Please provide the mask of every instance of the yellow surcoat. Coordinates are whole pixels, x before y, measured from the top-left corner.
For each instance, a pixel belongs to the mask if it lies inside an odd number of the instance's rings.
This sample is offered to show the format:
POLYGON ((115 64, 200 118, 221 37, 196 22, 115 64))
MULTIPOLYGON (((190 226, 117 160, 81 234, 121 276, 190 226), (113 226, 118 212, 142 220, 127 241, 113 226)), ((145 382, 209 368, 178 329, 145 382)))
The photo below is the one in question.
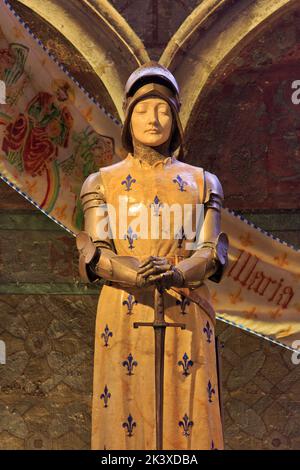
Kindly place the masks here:
MULTIPOLYGON (((120 288, 107 281, 101 291, 98 303, 95 336, 92 424, 92 449, 143 449, 148 450, 156 448, 154 330, 148 327, 134 329, 133 322, 152 322, 154 311, 154 288, 120 288)), ((192 292, 201 301, 197 303, 188 299, 180 292, 170 288, 164 295, 166 322, 186 323, 186 329, 167 328, 165 349, 164 406, 164 426, 163 449, 169 450, 202 449, 223 449, 223 439, 219 399, 214 330, 215 320, 207 286, 204 282, 192 292)), ((114 240, 114 248, 117 254, 135 256, 142 260, 151 255, 168 257, 175 264, 181 259, 194 253, 187 247, 188 238, 175 236, 178 228, 174 228, 169 238, 164 238, 162 230, 158 238, 151 238, 149 225, 149 237, 142 238, 134 221, 142 204, 155 212, 157 218, 161 217, 160 209, 165 205, 194 205, 203 203, 205 195, 204 172, 202 168, 192 166, 179 161, 173 156, 150 165, 129 154, 124 160, 99 170, 99 198, 116 209, 116 228, 117 236, 114 240), (120 195, 129 209, 129 216, 125 226, 118 216, 120 195)))

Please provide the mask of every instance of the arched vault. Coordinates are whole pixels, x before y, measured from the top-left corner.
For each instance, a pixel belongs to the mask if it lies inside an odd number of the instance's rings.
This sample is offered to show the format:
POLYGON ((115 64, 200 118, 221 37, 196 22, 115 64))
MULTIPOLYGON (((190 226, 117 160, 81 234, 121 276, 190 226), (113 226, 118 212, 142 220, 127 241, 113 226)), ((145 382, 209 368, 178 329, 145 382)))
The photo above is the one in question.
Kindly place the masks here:
POLYGON ((20 0, 20 2, 29 8, 54 27, 69 40, 92 67, 103 83, 114 102, 119 114, 123 118, 122 105, 122 98, 125 83, 130 73, 140 65, 150 59, 144 47, 142 42, 125 20, 107 0, 42 0, 20 0))
POLYGON ((182 103, 181 116, 183 127, 187 127, 200 98, 202 98, 218 79, 225 67, 236 57, 243 47, 255 40, 261 33, 282 15, 300 5, 298 0, 203 0, 201 4, 190 14, 170 40, 159 61, 171 70, 175 75, 181 89, 182 103))

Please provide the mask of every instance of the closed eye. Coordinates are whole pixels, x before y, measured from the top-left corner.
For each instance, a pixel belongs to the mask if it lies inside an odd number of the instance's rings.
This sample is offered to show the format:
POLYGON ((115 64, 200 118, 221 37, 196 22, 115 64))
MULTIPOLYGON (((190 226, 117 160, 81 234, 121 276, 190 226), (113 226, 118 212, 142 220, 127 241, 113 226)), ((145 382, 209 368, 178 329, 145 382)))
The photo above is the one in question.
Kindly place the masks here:
POLYGON ((169 110, 166 108, 161 108, 160 106, 159 111, 160 112, 164 114, 169 114, 169 110))

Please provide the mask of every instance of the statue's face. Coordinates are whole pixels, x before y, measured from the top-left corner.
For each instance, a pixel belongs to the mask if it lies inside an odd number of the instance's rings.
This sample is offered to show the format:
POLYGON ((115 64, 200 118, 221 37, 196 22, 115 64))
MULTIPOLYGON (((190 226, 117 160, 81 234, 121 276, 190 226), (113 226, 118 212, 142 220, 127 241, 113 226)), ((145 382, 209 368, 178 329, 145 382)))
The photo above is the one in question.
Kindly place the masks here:
POLYGON ((131 128, 135 138, 144 145, 152 146, 153 147, 158 146, 166 142, 170 135, 172 127, 172 113, 169 105, 164 99, 151 97, 152 98, 147 98, 138 102, 134 107, 131 118, 131 128))

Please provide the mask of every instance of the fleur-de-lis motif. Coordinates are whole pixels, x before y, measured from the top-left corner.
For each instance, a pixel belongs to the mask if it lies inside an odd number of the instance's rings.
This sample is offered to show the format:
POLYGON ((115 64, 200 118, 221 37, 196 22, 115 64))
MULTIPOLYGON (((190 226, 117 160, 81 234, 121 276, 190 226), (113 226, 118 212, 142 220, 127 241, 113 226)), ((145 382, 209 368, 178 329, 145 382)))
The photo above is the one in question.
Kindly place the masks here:
POLYGON ((209 380, 207 388, 208 396, 208 401, 211 402, 212 402, 212 395, 216 393, 214 388, 213 388, 211 383, 210 380, 209 380))
POLYGON ((108 325, 106 325, 106 326, 103 333, 101 334, 101 338, 105 339, 104 340, 104 346, 107 347, 108 347, 108 344, 109 338, 113 336, 113 334, 109 329, 108 325))
POLYGON ((187 191, 183 188, 188 185, 188 183, 182 179, 183 178, 179 175, 177 175, 176 178, 173 179, 173 182, 178 184, 178 189, 181 191, 187 191))
POLYGON ((288 257, 288 254, 285 252, 278 255, 279 256, 274 256, 273 258, 280 267, 284 267, 285 265, 289 265, 289 262, 287 261, 288 257))
POLYGON ((102 400, 103 398, 104 402, 104 407, 107 408, 108 406, 108 401, 111 397, 111 393, 108 390, 108 388, 106 384, 104 390, 105 391, 101 394, 100 399, 102 400))
POLYGON ((186 236, 184 231, 184 227, 182 226, 175 236, 175 239, 178 239, 178 248, 182 248, 183 240, 186 240, 186 236))
POLYGON ((176 300, 176 304, 181 306, 181 312, 179 312, 183 315, 186 315, 188 312, 185 311, 185 309, 189 304, 190 306, 190 301, 184 296, 181 295, 181 300, 176 300))
POLYGON ((213 439, 211 442, 211 450, 219 450, 215 447, 213 439))
POLYGON ((278 307, 278 308, 274 310, 269 312, 270 316, 272 319, 276 319, 277 317, 281 317, 282 315, 281 311, 281 307, 278 307))
POLYGON ((137 239, 137 234, 135 234, 130 226, 129 227, 127 231, 127 235, 126 233, 123 238, 126 240, 127 239, 129 243, 129 249, 133 249, 134 248, 133 243, 133 241, 137 239))
POLYGON ((131 294, 129 294, 126 300, 124 300, 122 304, 127 306, 128 309, 126 313, 129 315, 131 315, 132 314, 133 306, 138 303, 136 300, 132 300, 134 299, 134 296, 131 294))
POLYGON ((138 365, 138 364, 133 358, 132 354, 130 353, 127 358, 128 359, 122 362, 123 367, 127 367, 128 372, 127 375, 134 375, 132 371, 134 370, 132 369, 138 365))
POLYGON ((240 295, 242 290, 240 287, 236 292, 233 292, 229 293, 230 301, 230 303, 235 304, 239 303, 239 302, 243 301, 243 299, 240 295))
POLYGON ((257 317, 259 316, 255 313, 257 309, 257 307, 253 307, 248 310, 246 310, 245 318, 250 319, 248 318, 253 319, 259 318, 257 317))
POLYGON ((184 376, 188 376, 190 373, 189 368, 193 366, 193 361, 191 360, 189 360, 189 358, 186 352, 185 352, 182 359, 184 360, 182 362, 181 359, 178 363, 178 366, 182 366, 183 368, 183 374, 184 376))
POLYGON ((122 427, 127 429, 127 435, 128 437, 132 437, 133 435, 133 428, 137 426, 136 422, 132 420, 134 419, 133 418, 130 413, 127 419, 127 422, 123 422, 122 427))
POLYGON ((210 343, 211 343, 211 339, 213 332, 210 326, 210 323, 207 321, 205 328, 203 328, 203 332, 207 335, 207 342, 210 343))
POLYGON ((120 183, 123 185, 125 185, 125 190, 128 191, 132 189, 131 186, 131 185, 137 181, 135 180, 137 179, 133 178, 129 173, 126 178, 120 183))
POLYGON ((150 207, 152 207, 155 216, 160 216, 160 214, 159 212, 161 207, 165 206, 164 205, 159 199, 157 195, 156 195, 154 199, 154 202, 150 204, 150 207))
POLYGON ((194 423, 192 422, 194 421, 189 421, 189 418, 187 414, 185 414, 183 418, 182 417, 183 421, 179 421, 179 423, 178 423, 180 427, 183 427, 183 435, 186 437, 190 436, 190 427, 191 429, 194 423))
POLYGON ((239 236, 239 238, 241 242, 244 247, 249 247, 247 246, 253 245, 253 241, 252 240, 249 232, 247 232, 244 234, 239 236))

